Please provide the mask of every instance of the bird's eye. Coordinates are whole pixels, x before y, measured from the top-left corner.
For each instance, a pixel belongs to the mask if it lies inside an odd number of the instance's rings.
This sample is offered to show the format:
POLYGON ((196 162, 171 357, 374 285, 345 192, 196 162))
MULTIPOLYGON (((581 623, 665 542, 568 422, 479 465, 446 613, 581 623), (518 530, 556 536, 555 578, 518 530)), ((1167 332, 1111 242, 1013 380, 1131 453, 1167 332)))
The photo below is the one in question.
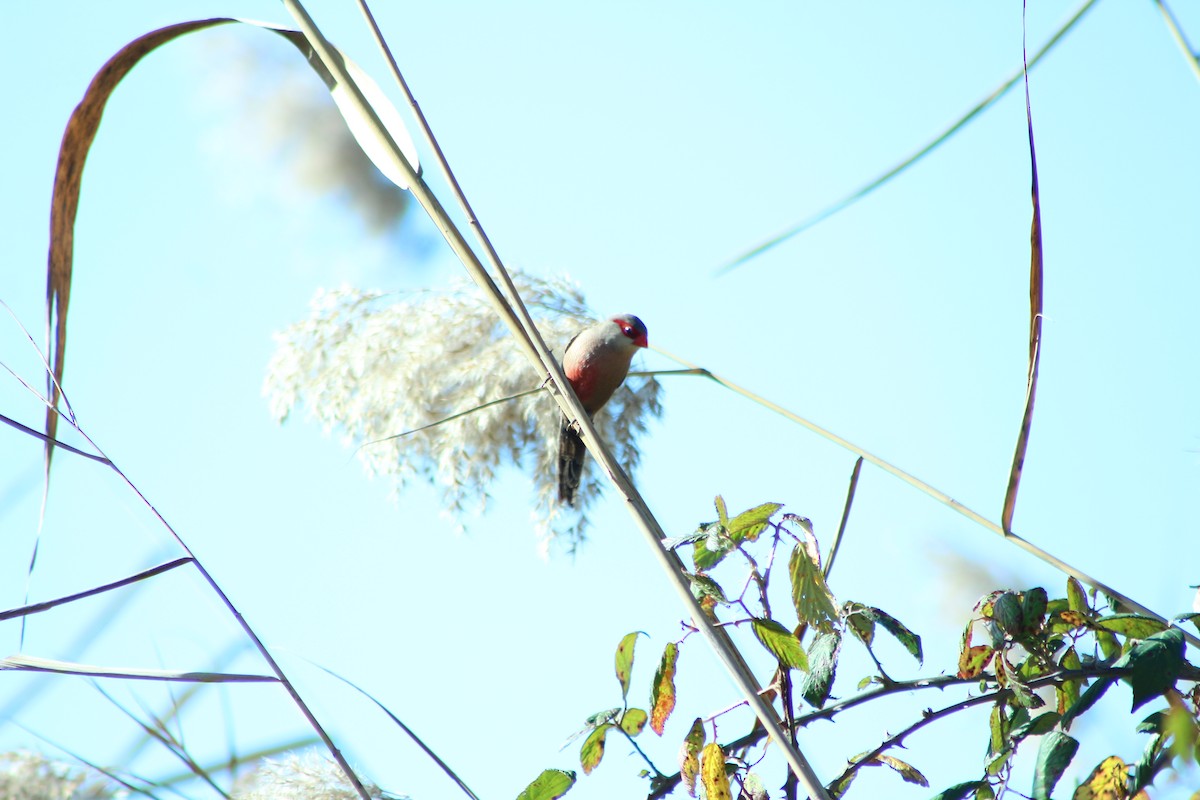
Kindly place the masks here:
POLYGON ((633 335, 633 328, 630 326, 623 326, 623 333, 628 336, 633 335))

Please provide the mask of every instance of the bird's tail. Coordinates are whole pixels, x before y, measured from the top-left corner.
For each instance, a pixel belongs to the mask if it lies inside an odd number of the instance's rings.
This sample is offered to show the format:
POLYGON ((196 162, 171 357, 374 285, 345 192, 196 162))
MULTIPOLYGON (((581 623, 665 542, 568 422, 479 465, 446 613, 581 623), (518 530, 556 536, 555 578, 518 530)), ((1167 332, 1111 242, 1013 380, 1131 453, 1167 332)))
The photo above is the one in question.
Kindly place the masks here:
POLYGON ((584 460, 587 452, 580 437, 569 425, 567 420, 564 416, 561 426, 559 441, 559 502, 566 505, 573 505, 576 493, 580 485, 584 460))

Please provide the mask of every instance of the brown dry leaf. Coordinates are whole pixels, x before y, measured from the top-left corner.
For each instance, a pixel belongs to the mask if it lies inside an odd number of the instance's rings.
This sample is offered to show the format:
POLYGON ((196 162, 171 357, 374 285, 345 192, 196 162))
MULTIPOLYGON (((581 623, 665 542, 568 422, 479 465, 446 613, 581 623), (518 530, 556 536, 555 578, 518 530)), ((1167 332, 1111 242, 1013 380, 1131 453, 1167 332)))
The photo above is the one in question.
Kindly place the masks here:
MULTIPOLYGON (((394 159, 391 148, 374 135, 374 125, 357 114, 345 101, 346 87, 339 84, 312 53, 307 40, 298 31, 252 21, 229 18, 212 18, 173 24, 145 34, 124 46, 97 72, 69 120, 61 143, 53 189, 51 212, 51 236, 47 268, 47 335, 52 374, 48 376, 48 395, 52 405, 47 409, 45 462, 47 481, 57 428, 65 361, 66 330, 73 268, 73 239, 84 167, 108 100, 121 80, 151 51, 185 34, 229 23, 249 24, 280 35, 297 47, 326 85, 360 145, 386 176, 394 181, 397 170, 388 166, 394 159)), ((415 148, 396 111, 380 90, 353 62, 334 49, 335 57, 340 57, 391 136, 415 170, 417 163, 415 148)))
POLYGON ((1025 408, 1012 465, 1001 518, 1002 529, 1006 535, 1011 533, 1012 523, 1019 486, 1028 444, 1034 407, 1040 357, 1042 323, 1044 299, 1043 294, 1043 254, 1039 188, 1027 71, 1025 87, 1027 122, 1031 167, 1032 222, 1031 227, 1029 367, 1025 408))

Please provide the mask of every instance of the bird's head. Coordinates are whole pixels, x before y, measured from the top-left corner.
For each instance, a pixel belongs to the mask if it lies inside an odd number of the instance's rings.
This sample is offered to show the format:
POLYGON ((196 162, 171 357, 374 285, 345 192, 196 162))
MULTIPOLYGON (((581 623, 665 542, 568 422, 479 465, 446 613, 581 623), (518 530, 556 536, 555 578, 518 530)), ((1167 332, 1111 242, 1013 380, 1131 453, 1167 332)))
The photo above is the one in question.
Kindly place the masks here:
POLYGON ((619 327, 622 334, 632 342, 634 346, 643 348, 648 347, 648 333, 645 324, 636 316, 629 314, 614 317, 611 321, 619 327))

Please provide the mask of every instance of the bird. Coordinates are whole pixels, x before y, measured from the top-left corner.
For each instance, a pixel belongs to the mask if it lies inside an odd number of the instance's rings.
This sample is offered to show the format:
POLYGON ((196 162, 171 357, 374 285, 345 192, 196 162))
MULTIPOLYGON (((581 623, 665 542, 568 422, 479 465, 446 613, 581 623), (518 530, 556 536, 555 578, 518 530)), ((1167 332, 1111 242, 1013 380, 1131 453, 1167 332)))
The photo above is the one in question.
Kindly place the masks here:
MULTIPOLYGON (((590 418, 603 407, 626 378, 632 358, 638 349, 648 347, 648 336, 645 324, 633 314, 623 314, 597 323, 577 333, 567 344, 561 362, 566 377, 590 418)), ((569 506, 574 505, 575 496, 580 484, 586 450, 579 435, 564 415, 561 425, 559 440, 559 502, 569 506)))

